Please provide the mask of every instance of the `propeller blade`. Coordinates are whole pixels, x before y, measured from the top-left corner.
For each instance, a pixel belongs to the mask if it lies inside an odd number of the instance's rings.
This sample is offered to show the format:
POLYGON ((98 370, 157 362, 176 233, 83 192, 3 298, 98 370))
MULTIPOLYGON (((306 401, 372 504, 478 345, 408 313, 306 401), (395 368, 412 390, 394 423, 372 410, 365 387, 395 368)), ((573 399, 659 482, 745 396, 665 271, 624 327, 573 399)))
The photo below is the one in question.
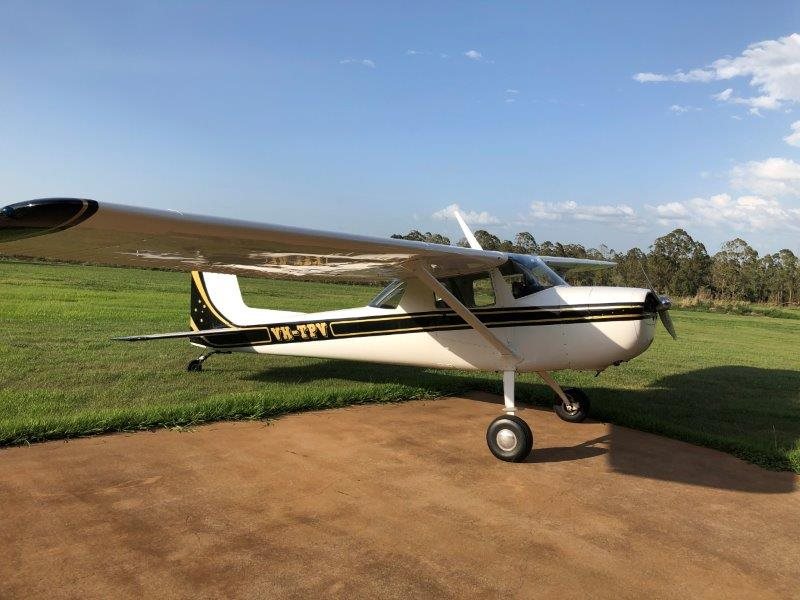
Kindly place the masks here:
POLYGON ((481 250, 482 247, 475 237, 473 233, 460 213, 456 210, 454 210, 453 213, 463 232, 465 237, 471 248, 481 250))
POLYGON ((658 311, 660 319, 665 328, 674 340, 677 340, 677 335, 674 326, 673 322, 669 314, 669 309, 665 308, 658 311))
POLYGON ((677 334, 671 318, 669 314, 669 310, 671 307, 671 301, 667 296, 658 294, 650 281, 645 269, 644 264, 640 262, 640 267, 650 289, 653 295, 658 299, 659 303, 657 310, 660 319, 665 328, 673 339, 673 340, 677 340, 677 334))

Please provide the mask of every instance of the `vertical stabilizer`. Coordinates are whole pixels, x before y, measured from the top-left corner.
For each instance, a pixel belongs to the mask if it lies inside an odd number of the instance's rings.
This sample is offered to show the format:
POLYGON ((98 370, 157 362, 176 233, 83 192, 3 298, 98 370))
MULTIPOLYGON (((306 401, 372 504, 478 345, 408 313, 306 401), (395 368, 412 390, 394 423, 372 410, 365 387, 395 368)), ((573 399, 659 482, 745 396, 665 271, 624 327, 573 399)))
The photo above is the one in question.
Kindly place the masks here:
MULTIPOLYGON (((192 270, 191 275, 190 308, 190 319, 189 324, 192 329, 197 330, 237 327, 223 312, 223 308, 216 304, 215 300, 219 301, 217 292, 212 299, 206 280, 207 276, 219 277, 219 274, 207 273, 192 270)), ((225 275, 222 277, 231 278, 237 295, 241 298, 235 275, 225 275)))

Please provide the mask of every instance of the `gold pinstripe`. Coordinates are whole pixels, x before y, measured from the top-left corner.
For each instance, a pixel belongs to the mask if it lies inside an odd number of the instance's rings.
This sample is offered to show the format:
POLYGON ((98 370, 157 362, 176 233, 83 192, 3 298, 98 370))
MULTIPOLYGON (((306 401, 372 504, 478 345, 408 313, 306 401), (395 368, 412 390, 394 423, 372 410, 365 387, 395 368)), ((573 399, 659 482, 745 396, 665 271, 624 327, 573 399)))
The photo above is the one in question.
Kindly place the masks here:
POLYGON ((210 300, 203 284, 203 281, 198 271, 192 271, 191 274, 194 282, 208 309, 221 321, 230 327, 236 328, 237 326, 220 314, 215 308, 210 300))
MULTIPOLYGON (((335 327, 340 324, 353 324, 379 322, 387 320, 408 319, 414 319, 415 315, 391 315, 393 316, 336 321, 332 321, 328 324, 333 338, 337 338, 373 335, 387 335, 395 333, 434 331, 462 328, 465 324, 434 325, 412 327, 383 331, 343 333, 335 333, 335 327)), ((633 320, 646 318, 651 315, 643 314, 641 315, 609 315, 577 316, 573 317, 565 316, 546 319, 497 321, 487 324, 489 328, 509 324, 523 327, 538 323, 564 323, 584 321, 633 320)), ((249 326, 241 326, 233 325, 212 308, 204 289, 197 277, 195 282, 205 302, 215 315, 231 327, 231 332, 255 330, 269 330, 270 325, 281 325, 272 323, 249 326)), ((553 310, 552 306, 526 311, 533 313, 542 311, 553 310)), ((584 305, 575 307, 563 307, 558 310, 566 310, 585 309, 584 305)), ((190 325, 194 331, 202 331, 194 322, 190 316, 190 325)), ((602 308, 629 308, 639 304, 621 305, 602 308)), ((303 323, 305 321, 296 321, 289 324, 303 323)), ((511 310, 496 312, 516 312, 511 310)), ((193 276, 198 272, 192 272, 193 276)))
MULTIPOLYGON (((586 304, 570 306, 556 306, 531 308, 525 307, 510 307, 506 309, 473 310, 473 313, 480 318, 481 315, 488 314, 521 313, 519 312, 535 314, 542 312, 589 310, 595 309, 612 310, 628 308, 637 308, 641 306, 641 303, 627 303, 629 304, 607 305, 602 305, 596 308, 596 305, 586 304)), ((360 319, 337 321, 337 323, 360 323, 379 322, 389 320, 412 319, 419 318, 420 314, 423 316, 430 316, 435 315, 435 311, 425 311, 419 314, 400 314, 377 317, 368 317, 360 319)), ((446 316, 452 316, 455 312, 443 310, 440 312, 446 316)), ((498 321, 498 323, 504 323, 508 321, 498 321)))
MULTIPOLYGON (((643 320, 648 315, 599 315, 595 316, 575 317, 564 317, 548 319, 542 319, 527 321, 498 321, 486 325, 490 328, 505 324, 512 324, 519 327, 531 326, 541 323, 559 323, 568 324, 572 322, 623 320, 643 320)), ((368 320, 354 320, 352 321, 340 321, 331 323, 330 328, 334 338, 380 335, 388 335, 398 333, 420 332, 459 329, 465 326, 460 324, 393 329, 386 331, 343 333, 336 334, 335 325, 343 323, 360 323, 368 320)))

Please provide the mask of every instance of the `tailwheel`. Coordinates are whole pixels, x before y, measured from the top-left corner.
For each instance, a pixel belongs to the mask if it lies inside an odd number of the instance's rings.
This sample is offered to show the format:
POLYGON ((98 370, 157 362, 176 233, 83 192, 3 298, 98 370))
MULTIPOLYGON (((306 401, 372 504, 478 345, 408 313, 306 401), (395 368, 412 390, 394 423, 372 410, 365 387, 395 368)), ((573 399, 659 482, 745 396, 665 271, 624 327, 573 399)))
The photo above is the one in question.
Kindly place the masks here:
POLYGON ((501 460, 509 462, 521 462, 527 458, 533 448, 533 434, 527 423, 522 419, 514 415, 503 415, 493 420, 487 429, 486 438, 490 450, 495 457, 501 460))
POLYGON ((580 388, 565 388, 564 393, 570 401, 570 405, 567 405, 557 396, 555 400, 554 409, 557 415, 564 421, 577 423, 586 419, 589 414, 590 408, 590 399, 580 388))
POLYGON ((192 372, 198 372, 203 370, 203 365, 206 360, 210 357, 216 354, 231 354, 227 351, 216 350, 212 350, 207 352, 198 358, 193 360, 188 363, 187 367, 187 371, 192 372))

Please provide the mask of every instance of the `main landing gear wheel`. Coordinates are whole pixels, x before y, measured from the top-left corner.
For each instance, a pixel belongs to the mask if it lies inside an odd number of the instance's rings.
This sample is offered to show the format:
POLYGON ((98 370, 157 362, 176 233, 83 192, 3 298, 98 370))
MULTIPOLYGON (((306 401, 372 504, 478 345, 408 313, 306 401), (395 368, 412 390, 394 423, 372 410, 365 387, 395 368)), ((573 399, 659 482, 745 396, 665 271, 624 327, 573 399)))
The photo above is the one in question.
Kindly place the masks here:
POLYGON ((584 421, 589 414, 590 408, 590 401, 587 395, 579 388, 567 388, 563 390, 565 394, 570 400, 572 407, 565 406, 562 400, 556 396, 554 407, 555 412, 562 420, 575 423, 584 421))
POLYGON ((504 415, 494 419, 487 429, 486 437, 488 446, 493 455, 498 459, 509 462, 521 462, 527 458, 533 448, 533 434, 527 423, 522 419, 514 415, 504 415))

